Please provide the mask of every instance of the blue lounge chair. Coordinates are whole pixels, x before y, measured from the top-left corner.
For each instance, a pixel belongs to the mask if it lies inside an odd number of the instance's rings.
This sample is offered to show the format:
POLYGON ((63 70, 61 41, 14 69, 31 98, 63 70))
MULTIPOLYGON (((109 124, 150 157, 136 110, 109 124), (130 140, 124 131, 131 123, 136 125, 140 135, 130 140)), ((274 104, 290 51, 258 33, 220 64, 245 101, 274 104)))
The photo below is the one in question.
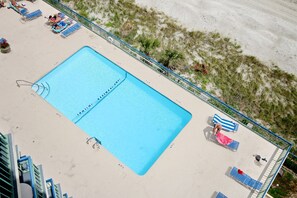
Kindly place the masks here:
POLYGON ((218 123, 220 123, 222 125, 222 129, 226 131, 231 131, 235 132, 237 131, 239 126, 238 124, 226 119, 221 118, 219 115, 215 114, 213 118, 213 121, 214 125, 218 123))
POLYGON ((234 140, 229 144, 225 146, 227 147, 227 148, 233 151, 237 151, 239 146, 239 142, 238 142, 234 140))
POLYGON ((39 9, 35 11, 24 15, 23 20, 28 21, 28 20, 32 20, 42 15, 41 9, 40 11, 39 9))
POLYGON ((28 13, 28 12, 27 8, 18 8, 12 5, 10 1, 8 8, 12 8, 14 10, 18 13, 24 16, 24 15, 28 13))
POLYGON ((223 194, 224 193, 218 192, 216 196, 216 198, 229 198, 223 194))
POLYGON ((81 25, 82 24, 77 23, 67 29, 61 33, 61 36, 65 38, 67 37, 79 29, 80 29, 81 25))
POLYGON ((59 33, 66 29, 67 28, 69 24, 64 21, 60 21, 62 22, 57 23, 57 26, 59 26, 58 30, 55 26, 52 27, 52 31, 55 33, 59 33))
POLYGON ((230 176, 235 179, 235 180, 248 187, 254 190, 258 190, 259 191, 261 189, 262 185, 262 183, 252 178, 248 175, 245 173, 241 173, 243 174, 238 173, 238 168, 235 167, 234 166, 230 172, 230 176))

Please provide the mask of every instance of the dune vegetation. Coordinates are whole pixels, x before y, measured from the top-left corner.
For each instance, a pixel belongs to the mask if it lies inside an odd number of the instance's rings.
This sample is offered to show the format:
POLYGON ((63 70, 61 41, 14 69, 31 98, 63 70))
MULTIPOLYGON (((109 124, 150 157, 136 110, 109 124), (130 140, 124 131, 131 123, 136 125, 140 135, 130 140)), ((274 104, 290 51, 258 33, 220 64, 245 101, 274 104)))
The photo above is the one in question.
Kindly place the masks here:
MULTIPOLYGON (((63 0, 64 3, 82 15, 120 38, 141 51, 187 79, 193 83, 217 97, 276 133, 293 142, 296 146, 297 138, 296 132, 297 124, 297 78, 293 74, 289 74, 283 71, 276 65, 266 65, 254 56, 245 55, 242 51, 241 47, 235 40, 222 36, 216 32, 191 31, 185 28, 175 20, 158 11, 137 6, 133 0, 63 0)), ((297 154, 297 150, 295 145, 291 153, 297 154)))

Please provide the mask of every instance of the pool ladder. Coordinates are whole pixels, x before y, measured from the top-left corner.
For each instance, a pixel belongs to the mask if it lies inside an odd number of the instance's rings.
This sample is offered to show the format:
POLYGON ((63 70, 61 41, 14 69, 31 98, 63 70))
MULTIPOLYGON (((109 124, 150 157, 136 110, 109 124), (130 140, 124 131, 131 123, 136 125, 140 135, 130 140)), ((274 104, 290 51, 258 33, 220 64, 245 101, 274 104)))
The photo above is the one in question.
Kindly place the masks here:
POLYGON ((91 139, 92 140, 95 140, 95 142, 92 146, 92 147, 94 150, 96 145, 98 149, 100 149, 100 145, 102 145, 101 141, 99 140, 95 137, 90 137, 89 139, 88 137, 86 143, 89 144, 90 144, 91 139))
POLYGON ((28 81, 24 80, 16 80, 16 83, 18 87, 25 86, 29 86, 34 87, 32 86, 37 86, 37 90, 36 88, 35 92, 44 98, 46 98, 48 95, 50 91, 50 87, 48 83, 46 81, 45 84, 41 83, 41 85, 28 81))

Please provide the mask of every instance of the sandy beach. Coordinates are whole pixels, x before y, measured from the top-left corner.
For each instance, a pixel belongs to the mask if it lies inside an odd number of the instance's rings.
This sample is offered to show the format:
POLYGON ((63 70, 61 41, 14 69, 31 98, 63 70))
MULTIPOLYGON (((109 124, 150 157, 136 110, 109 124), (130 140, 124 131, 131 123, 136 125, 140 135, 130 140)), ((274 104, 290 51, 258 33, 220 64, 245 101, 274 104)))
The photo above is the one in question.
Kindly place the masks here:
POLYGON ((244 0, 240 1, 234 0, 223 0, 219 1, 213 0, 186 0, 182 1, 176 0, 136 0, 135 2, 141 6, 151 7, 161 11, 179 21, 184 26, 191 30, 210 31, 215 31, 220 33, 225 36, 230 37, 241 45, 243 49, 243 53, 255 56, 265 63, 270 66, 274 63, 286 72, 297 75, 297 68, 296 64, 297 60, 297 0, 244 0))

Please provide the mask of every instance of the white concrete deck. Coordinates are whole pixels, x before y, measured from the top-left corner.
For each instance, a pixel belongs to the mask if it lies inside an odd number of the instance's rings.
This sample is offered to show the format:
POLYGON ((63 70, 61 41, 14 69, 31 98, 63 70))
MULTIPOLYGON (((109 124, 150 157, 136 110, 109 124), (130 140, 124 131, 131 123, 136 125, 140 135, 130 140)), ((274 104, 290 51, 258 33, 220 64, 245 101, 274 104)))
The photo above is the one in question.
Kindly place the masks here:
POLYGON ((233 152, 207 139, 212 129, 208 118, 218 111, 131 57, 119 49, 110 44, 85 28, 81 29, 66 39, 51 32, 49 27, 45 25, 46 19, 43 17, 58 12, 53 8, 39 0, 33 4, 26 1, 27 7, 31 12, 37 9, 42 9, 43 16, 24 24, 20 22, 21 16, 11 9, 0 8, 0 37, 4 37, 9 41, 12 51, 8 54, 0 54, 0 131, 13 134, 14 143, 18 145, 22 154, 31 155, 35 164, 42 164, 46 178, 53 178, 56 183, 60 183, 63 191, 76 198, 95 198, 99 197, 110 198, 120 197, 127 198, 152 198, 169 197, 174 198, 213 197, 218 190, 230 197, 252 197, 252 192, 228 176, 228 172, 232 166, 238 167, 255 179, 261 179, 269 163, 259 166, 254 161, 253 154, 259 154, 271 161, 278 148, 241 125, 237 133, 228 133, 229 137, 241 142, 237 152, 233 152), (15 81, 20 79, 34 82, 58 65, 64 60, 82 47, 88 45, 169 98, 178 103, 192 114, 192 119, 151 168, 144 176, 139 176, 129 169, 103 147, 94 150, 91 145, 86 144, 87 134, 65 117, 27 86, 17 87, 15 81))

